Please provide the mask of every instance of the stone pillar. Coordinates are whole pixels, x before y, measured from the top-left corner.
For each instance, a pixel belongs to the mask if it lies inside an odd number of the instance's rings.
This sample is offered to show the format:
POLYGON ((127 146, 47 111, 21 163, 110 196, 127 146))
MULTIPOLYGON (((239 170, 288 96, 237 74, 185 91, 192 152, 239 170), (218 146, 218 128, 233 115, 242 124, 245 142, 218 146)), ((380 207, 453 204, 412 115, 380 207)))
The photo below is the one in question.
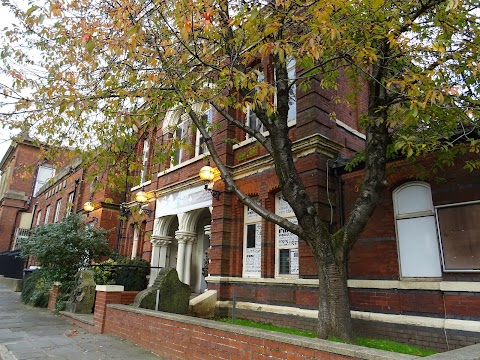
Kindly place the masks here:
POLYGON ((196 233, 187 231, 179 230, 175 232, 175 236, 178 242, 177 268, 176 268, 180 281, 189 284, 190 282, 191 255, 193 242, 196 240, 196 233))
POLYGON ((107 306, 109 304, 121 303, 121 295, 124 290, 124 286, 120 285, 96 285, 96 293, 94 313, 94 333, 103 333, 105 329, 105 322, 106 318, 107 306))
POLYGON ((57 310, 56 309, 56 305, 60 291, 60 287, 61 283, 59 282, 54 282, 51 290, 49 295, 48 310, 53 311, 57 310))
POLYGON ((172 241, 172 237, 168 236, 158 235, 152 235, 151 240, 152 245, 152 249, 151 266, 153 267, 150 272, 149 286, 151 286, 155 280, 160 270, 158 267, 162 267, 162 268, 166 266, 166 259, 167 251, 168 247, 172 241))
MULTIPOLYGON (((210 246, 208 248, 204 249, 203 248, 204 252, 202 266, 202 275, 203 275, 205 279, 208 275, 208 266, 210 262, 209 256, 210 246)), ((204 226, 204 230, 205 236, 209 239, 210 239, 211 231, 211 226, 210 224, 204 226)))

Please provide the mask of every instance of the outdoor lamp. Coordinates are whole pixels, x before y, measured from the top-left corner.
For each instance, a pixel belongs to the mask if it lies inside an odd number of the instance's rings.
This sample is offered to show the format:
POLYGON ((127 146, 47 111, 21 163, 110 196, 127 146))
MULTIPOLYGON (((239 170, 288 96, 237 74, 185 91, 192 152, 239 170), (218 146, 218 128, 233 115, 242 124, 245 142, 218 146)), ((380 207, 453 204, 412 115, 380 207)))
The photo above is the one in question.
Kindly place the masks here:
POLYGON ((200 171, 199 174, 200 179, 206 182, 210 182, 213 181, 215 175, 214 174, 214 168, 208 165, 204 166, 203 166, 200 171))
POLYGON ((83 209, 87 212, 89 213, 90 212, 94 210, 95 208, 94 203, 92 201, 88 201, 83 205, 83 209))
POLYGON ((148 194, 144 191, 143 187, 142 190, 138 191, 135 195, 135 200, 139 203, 145 203, 148 199, 148 194))
POLYGON ((200 179, 204 181, 205 191, 207 191, 211 193, 213 198, 214 198, 218 201, 220 197, 221 193, 222 192, 212 189, 213 185, 214 182, 220 179, 220 171, 216 168, 212 168, 208 163, 207 165, 202 167, 200 170, 199 175, 200 179))

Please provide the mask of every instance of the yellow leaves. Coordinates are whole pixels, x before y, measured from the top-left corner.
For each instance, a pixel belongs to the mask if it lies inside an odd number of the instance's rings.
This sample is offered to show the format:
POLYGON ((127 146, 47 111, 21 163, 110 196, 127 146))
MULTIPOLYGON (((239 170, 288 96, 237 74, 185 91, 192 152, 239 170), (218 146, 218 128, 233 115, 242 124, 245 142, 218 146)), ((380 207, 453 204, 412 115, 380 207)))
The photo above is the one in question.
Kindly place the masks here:
POLYGON ((273 35, 276 36, 278 35, 279 28, 283 25, 282 24, 278 22, 273 22, 267 24, 264 31, 265 36, 273 35))
POLYGON ((460 0, 448 0, 447 3, 446 9, 445 9, 447 12, 455 9, 460 5, 460 0))
POLYGON ((372 7, 374 10, 378 9, 383 6, 384 2, 384 0, 372 0, 372 7))
POLYGON ((432 105, 434 104, 443 105, 444 101, 444 96, 442 92, 438 90, 431 90, 426 93, 424 100, 421 107, 425 108, 429 100, 432 105))
POLYGON ((58 2, 52 2, 50 5, 50 12, 54 17, 58 17, 62 16, 62 4, 58 2))

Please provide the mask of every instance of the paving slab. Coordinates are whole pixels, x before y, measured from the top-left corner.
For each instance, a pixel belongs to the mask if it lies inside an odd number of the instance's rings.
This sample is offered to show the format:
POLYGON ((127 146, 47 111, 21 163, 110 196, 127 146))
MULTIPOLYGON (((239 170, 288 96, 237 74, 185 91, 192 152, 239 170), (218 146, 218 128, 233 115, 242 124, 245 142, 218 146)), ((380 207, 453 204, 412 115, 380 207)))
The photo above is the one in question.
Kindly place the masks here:
POLYGON ((111 335, 89 333, 67 322, 59 316, 44 309, 40 309, 24 305, 21 301, 19 293, 15 293, 6 286, 0 284, 0 360, 39 360, 43 359, 74 360, 126 360, 134 359, 157 360, 162 359, 141 348, 130 342, 111 335))

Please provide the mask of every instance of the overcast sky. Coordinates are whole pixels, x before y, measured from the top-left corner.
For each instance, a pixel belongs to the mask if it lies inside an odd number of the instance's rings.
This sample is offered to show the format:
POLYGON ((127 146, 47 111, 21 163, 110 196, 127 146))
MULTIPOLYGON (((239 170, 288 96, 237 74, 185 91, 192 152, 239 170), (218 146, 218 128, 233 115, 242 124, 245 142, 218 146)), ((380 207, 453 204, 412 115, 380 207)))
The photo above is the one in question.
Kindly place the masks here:
MULTIPOLYGON (((2 159, 10 144, 10 139, 11 133, 6 129, 0 128, 0 160, 2 159)), ((10 12, 8 8, 0 4, 0 25, 2 29, 10 25, 14 19, 14 16, 10 12)), ((10 80, 6 77, 0 74, 0 83, 10 84, 10 80)), ((0 41, 2 46, 6 40, 2 35, 0 41)))

